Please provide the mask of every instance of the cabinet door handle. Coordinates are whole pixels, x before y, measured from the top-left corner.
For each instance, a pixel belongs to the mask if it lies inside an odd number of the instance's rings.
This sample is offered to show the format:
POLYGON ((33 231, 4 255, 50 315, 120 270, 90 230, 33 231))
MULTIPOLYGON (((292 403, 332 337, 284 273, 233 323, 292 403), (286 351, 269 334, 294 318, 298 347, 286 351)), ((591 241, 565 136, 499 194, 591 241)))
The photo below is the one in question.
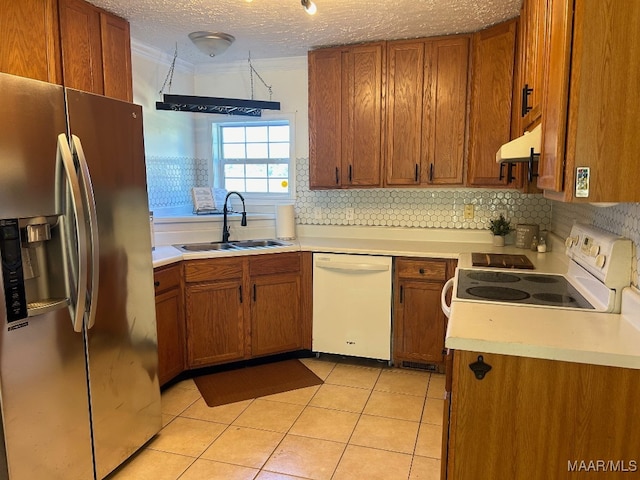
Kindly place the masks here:
POLYGON ((240 303, 243 303, 243 294, 242 287, 240 284, 239 289, 239 299, 240 303))
POLYGON ((403 287, 401 284, 399 294, 399 303, 401 304, 403 303, 404 295, 403 287))
POLYGON ((335 169, 335 180, 337 186, 339 183, 339 170, 337 166, 335 169))
POLYGON ((500 165, 499 176, 499 180, 503 180, 505 178, 504 175, 504 169, 505 163, 501 163, 500 165))
POLYGON ((154 281, 154 285, 155 287, 159 287, 160 286, 160 282, 158 281, 154 281))
POLYGON ((527 176, 529 183, 532 183, 534 178, 538 177, 538 173, 533 171, 534 166, 533 162, 539 160, 540 154, 534 152, 534 148, 532 147, 530 151, 530 156, 528 162, 527 172, 527 176))
POLYGON ((429 176, 429 182, 433 182, 433 175, 434 167, 433 163, 430 163, 429 176))
POLYGON ((417 184, 419 180, 419 164, 416 164, 415 167, 415 175, 414 179, 417 184))
POLYGON ((425 274, 425 272, 424 268, 420 268, 419 271, 420 274, 423 275, 425 274))
POLYGON ((256 284, 253 284, 253 301, 255 302, 257 298, 257 291, 256 284))
POLYGON ((528 84, 525 84, 522 90, 521 109, 521 117, 525 117, 528 112, 532 110, 532 107, 528 105, 528 101, 529 95, 533 92, 533 88, 529 88, 528 84))
POLYGON ((348 170, 348 179, 349 183, 352 183, 352 165, 349 165, 348 170))
POLYGON ((485 363, 482 355, 479 355, 476 362, 469 364, 469 367, 473 372, 477 380, 482 380, 486 375, 492 368, 489 364, 485 363))

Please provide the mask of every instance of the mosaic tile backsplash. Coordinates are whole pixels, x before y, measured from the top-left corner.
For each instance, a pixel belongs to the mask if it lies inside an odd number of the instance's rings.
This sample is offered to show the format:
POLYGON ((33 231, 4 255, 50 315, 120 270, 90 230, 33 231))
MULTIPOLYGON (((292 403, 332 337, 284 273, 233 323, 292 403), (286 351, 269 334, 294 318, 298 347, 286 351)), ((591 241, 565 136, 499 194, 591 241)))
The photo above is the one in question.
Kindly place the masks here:
POLYGON ((183 157, 146 157, 146 165, 149 201, 149 206, 151 210, 162 207, 173 207, 187 205, 192 205, 191 187, 209 186, 208 177, 209 173, 208 160, 183 157))
POLYGON ((532 223, 539 224, 541 229, 549 229, 551 217, 551 202, 540 195, 528 195, 513 191, 481 189, 362 189, 309 191, 309 176, 308 159, 302 158, 296 161, 296 209, 297 223, 313 225, 361 225, 430 228, 487 229, 490 220, 502 213, 511 220, 514 226, 519 223, 532 223), (474 220, 464 220, 464 204, 474 204, 474 220))
POLYGON ((593 225, 604 230, 629 238, 634 242, 634 256, 632 264, 632 282, 634 286, 639 287, 638 273, 640 269, 638 250, 640 246, 640 203, 623 203, 610 207, 604 208, 581 204, 566 204, 558 202, 553 202, 551 225, 551 230, 562 237, 568 236, 574 221, 593 225))

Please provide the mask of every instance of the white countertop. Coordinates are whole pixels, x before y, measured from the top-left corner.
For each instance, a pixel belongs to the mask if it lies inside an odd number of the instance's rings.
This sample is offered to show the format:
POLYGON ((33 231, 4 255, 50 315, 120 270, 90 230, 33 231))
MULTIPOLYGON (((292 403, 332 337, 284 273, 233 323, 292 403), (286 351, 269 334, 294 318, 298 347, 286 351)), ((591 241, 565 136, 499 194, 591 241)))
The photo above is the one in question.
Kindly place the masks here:
MULTIPOLYGON (((612 314, 493 303, 453 302, 445 342, 447 348, 595 364, 640 369, 640 296, 636 289, 628 289, 622 314, 612 314)), ((567 259, 560 243, 556 240, 552 252, 539 253, 513 247, 494 247, 489 241, 490 237, 484 237, 476 232, 454 231, 426 231, 416 234, 404 235, 389 229, 381 230, 334 229, 329 235, 316 235, 314 229, 309 229, 289 246, 254 249, 183 253, 171 246, 158 246, 153 253, 153 266, 159 267, 183 260, 297 251, 425 257, 457 259, 460 268, 471 268, 471 252, 526 254, 534 264, 537 272, 552 273, 565 273, 567 268, 567 259)))

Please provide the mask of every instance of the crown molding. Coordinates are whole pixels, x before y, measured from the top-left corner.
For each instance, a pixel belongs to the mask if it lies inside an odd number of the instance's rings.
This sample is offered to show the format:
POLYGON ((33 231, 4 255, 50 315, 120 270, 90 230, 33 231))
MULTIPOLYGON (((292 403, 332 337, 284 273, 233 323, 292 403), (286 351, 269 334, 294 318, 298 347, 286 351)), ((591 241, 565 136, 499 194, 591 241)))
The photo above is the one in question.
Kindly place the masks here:
MULTIPOLYGON (((131 53, 142 57, 157 64, 166 65, 168 68, 171 64, 173 59, 173 55, 168 55, 164 52, 156 48, 143 43, 131 37, 131 53)), ((177 57, 175 64, 175 69, 179 72, 193 75, 195 67, 192 63, 183 60, 177 57)))
MULTIPOLYGON (((307 70, 307 56, 297 56, 293 57, 285 57, 261 59, 252 59, 251 61, 254 67, 259 71, 262 69, 267 70, 279 70, 283 71, 296 70, 307 70)), ((193 72, 196 75, 219 74, 236 73, 240 70, 249 70, 248 60, 240 60, 231 62, 216 64, 206 63, 208 64, 195 64, 193 72)))

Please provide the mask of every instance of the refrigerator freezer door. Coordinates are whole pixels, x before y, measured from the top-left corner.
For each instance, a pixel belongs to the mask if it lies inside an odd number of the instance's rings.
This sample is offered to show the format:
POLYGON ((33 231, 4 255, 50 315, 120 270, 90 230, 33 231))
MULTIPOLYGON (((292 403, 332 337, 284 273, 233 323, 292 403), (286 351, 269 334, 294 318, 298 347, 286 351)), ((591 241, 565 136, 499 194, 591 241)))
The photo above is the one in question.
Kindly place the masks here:
POLYGON ((102 479, 161 429, 160 397, 157 373, 157 345, 150 231, 148 227, 148 207, 142 131, 142 112, 139 106, 78 91, 67 89, 67 100, 70 130, 80 141, 88 166, 94 191, 99 237, 99 287, 95 309, 95 325, 88 330, 88 362, 97 477, 102 479))
MULTIPOLYGON (((4 298, 0 302, 0 406, 3 435, 0 439, 0 477, 13 480, 52 479, 71 479, 84 480, 93 478, 93 468, 84 340, 83 333, 74 333, 68 309, 64 307, 8 324, 4 298)), ((0 157, 2 164, 0 179, 0 218, 23 218, 56 215, 55 173, 58 135, 66 132, 63 87, 0 73, 0 91, 4 94, 0 119, 0 157)), ((52 229, 50 242, 58 241, 59 229, 52 229)), ((45 277, 33 270, 35 283, 45 277)), ((0 289, 0 296, 4 295, 4 285, 0 289)))
POLYGON ((0 218, 20 218, 51 215, 56 214, 55 189, 54 183, 58 134, 66 133, 66 122, 64 106, 64 91, 60 86, 0 73, 0 92, 2 92, 2 114, 0 118, 0 155, 2 170, 0 177, 0 218))

